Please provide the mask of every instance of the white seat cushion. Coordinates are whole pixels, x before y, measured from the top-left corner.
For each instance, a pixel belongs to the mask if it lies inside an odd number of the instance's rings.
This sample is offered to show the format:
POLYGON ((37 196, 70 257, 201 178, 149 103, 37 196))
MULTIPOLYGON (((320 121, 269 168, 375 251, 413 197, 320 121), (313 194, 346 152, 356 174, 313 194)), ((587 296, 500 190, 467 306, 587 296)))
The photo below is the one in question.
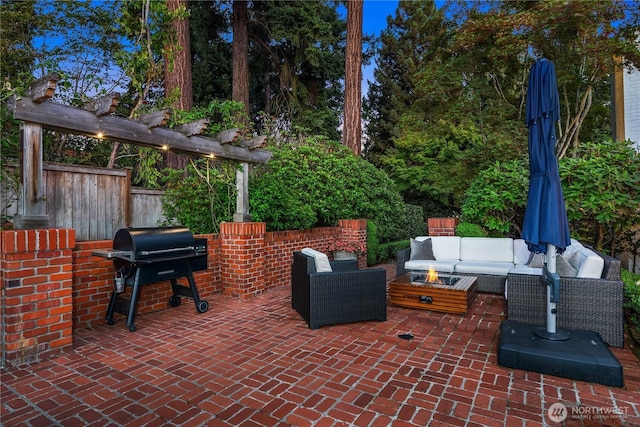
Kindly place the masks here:
POLYGON ((455 265, 460 261, 456 259, 457 260, 413 260, 405 262, 405 269, 424 272, 430 270, 428 269, 433 269, 438 272, 449 273, 453 273, 455 265))
POLYGON ((304 254, 309 256, 313 258, 315 262, 316 272, 320 273, 321 272, 332 272, 332 268, 327 255, 319 251, 315 250, 311 248, 304 248, 300 251, 304 254))
POLYGON ((478 261, 461 261, 455 265, 455 273, 482 274, 506 276, 510 270, 514 268, 514 264, 510 262, 500 262, 478 261))
POLYGON ((537 268, 529 267, 525 264, 515 264, 513 268, 509 270, 509 273, 517 274, 534 275, 538 275, 538 276, 542 275, 542 268, 537 268))

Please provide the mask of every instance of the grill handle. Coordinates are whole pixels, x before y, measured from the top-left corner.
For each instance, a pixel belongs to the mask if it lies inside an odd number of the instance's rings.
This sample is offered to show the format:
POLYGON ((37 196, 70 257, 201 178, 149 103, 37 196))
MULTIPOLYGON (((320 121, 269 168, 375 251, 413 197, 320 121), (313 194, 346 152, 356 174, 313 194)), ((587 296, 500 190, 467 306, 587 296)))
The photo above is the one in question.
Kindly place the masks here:
POLYGON ((141 251, 139 255, 146 256, 160 254, 172 253, 177 252, 182 252, 186 250, 192 251, 196 250, 194 246, 187 246, 189 247, 173 248, 150 251, 141 251))

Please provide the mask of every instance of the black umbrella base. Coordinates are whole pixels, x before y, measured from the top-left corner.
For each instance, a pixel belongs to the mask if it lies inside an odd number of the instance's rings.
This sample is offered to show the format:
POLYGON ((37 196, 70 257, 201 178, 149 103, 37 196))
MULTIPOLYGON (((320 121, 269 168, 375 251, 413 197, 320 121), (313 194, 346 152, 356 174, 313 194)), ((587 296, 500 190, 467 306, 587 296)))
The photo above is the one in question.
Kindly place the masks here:
POLYGON ((536 332, 541 326, 506 320, 501 323, 498 356, 498 363, 503 366, 583 381, 618 387, 623 387, 623 371, 622 366, 596 332, 588 331, 561 329, 562 333, 568 335, 568 339, 556 340, 542 338, 536 332))

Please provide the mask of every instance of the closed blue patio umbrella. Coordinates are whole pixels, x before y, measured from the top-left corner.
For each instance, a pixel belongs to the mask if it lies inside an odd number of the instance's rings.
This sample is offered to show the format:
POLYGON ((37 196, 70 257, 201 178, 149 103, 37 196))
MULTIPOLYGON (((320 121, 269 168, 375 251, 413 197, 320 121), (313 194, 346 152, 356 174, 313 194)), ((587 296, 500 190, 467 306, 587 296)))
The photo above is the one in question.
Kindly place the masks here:
POLYGON ((531 67, 527 95, 526 117, 529 135, 530 184, 522 235, 531 251, 546 253, 542 276, 547 289, 547 328, 510 320, 502 321, 498 354, 498 363, 503 366, 621 387, 623 383, 622 366, 608 348, 598 333, 592 331, 564 329, 556 331, 556 305, 560 297, 560 279, 556 271, 556 253, 564 251, 571 243, 568 223, 555 152, 556 139, 555 126, 560 117, 559 103, 554 64, 542 58, 531 67))
POLYGON ((548 289, 547 332, 555 335, 555 304, 559 296, 559 279, 556 273, 556 252, 561 253, 571 244, 569 228, 555 151, 556 139, 555 124, 560 120, 559 101, 554 63, 543 58, 531 66, 527 93, 526 118, 529 134, 528 142, 530 170, 529 191, 522 233, 522 237, 527 243, 530 251, 538 253, 546 253, 546 267, 543 273, 549 285, 548 289))

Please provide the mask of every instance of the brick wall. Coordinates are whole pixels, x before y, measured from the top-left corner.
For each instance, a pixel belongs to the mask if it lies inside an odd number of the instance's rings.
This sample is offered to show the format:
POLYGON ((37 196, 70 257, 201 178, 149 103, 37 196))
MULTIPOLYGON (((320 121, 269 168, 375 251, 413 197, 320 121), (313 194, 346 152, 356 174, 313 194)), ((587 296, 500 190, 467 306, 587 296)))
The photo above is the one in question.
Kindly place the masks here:
MULTIPOLYGON (((114 283, 115 269, 111 260, 92 255, 93 250, 112 250, 112 240, 75 242, 75 232, 71 229, 51 229, 47 230, 23 230, 1 231, 0 282, 2 286, 1 317, 5 344, 2 357, 9 365, 18 365, 36 360, 72 346, 74 329, 85 328, 104 323, 106 312, 114 283)), ((292 253, 305 247, 326 251, 328 244, 335 239, 354 240, 366 245, 366 220, 341 220, 338 227, 325 227, 302 231, 267 232, 265 223, 222 223, 220 234, 200 236, 208 239, 208 270, 194 273, 199 296, 205 300, 215 294, 242 299, 250 298, 272 288, 289 285, 292 253)), ((138 315, 167 308, 171 290, 170 282, 160 282, 142 286, 137 307, 138 315)), ((366 255, 359 258, 360 267, 366 266, 366 255)), ((180 284, 188 286, 187 279, 179 279, 180 284)), ((126 299, 132 288, 127 287, 126 299)))
MULTIPOLYGON (((339 227, 341 231, 341 240, 348 241, 353 241, 363 243, 366 248, 367 226, 367 220, 362 219, 350 220, 339 220, 339 227)), ((360 255, 358 258, 358 264, 359 268, 365 268, 367 262, 366 255, 360 255)))
POLYGON ((97 250, 112 250, 112 241, 106 240, 89 242, 78 242, 73 253, 73 301, 74 309, 73 328, 83 328, 92 325, 97 318, 104 318, 105 312, 104 308, 108 306, 110 293, 106 290, 113 288, 113 262, 103 258, 92 256, 91 252, 97 250))
MULTIPOLYGON (((112 250, 112 240, 78 242, 73 253, 73 301, 74 309, 73 328, 84 328, 104 323, 106 312, 114 285, 115 269, 111 260, 92 255, 93 250, 112 250)), ((203 299, 222 292, 219 257, 220 249, 220 240, 218 235, 204 235, 199 237, 208 238, 208 270, 195 272, 194 277, 199 296, 203 299)), ((172 292, 169 280, 146 285, 141 287, 137 313, 141 314, 166 308, 172 292)), ((131 287, 126 287, 126 291, 122 296, 130 299, 131 287)), ((184 278, 177 281, 180 285, 188 286, 188 281, 184 278)))
POLYGON ((428 218, 428 236, 455 236, 455 228, 459 222, 459 218, 428 218))
POLYGON ((2 307, 3 359, 15 365, 31 362, 55 350, 70 348, 73 342, 72 331, 73 302, 72 297, 72 249, 75 245, 75 231, 71 229, 43 229, 39 230, 19 230, 1 231, 0 236, 0 279, 2 286, 2 307))
POLYGON ((249 222, 245 223, 236 223, 231 222, 221 224, 220 228, 221 248, 220 262, 223 294, 244 299, 260 294, 265 290, 265 282, 264 267, 265 263, 264 248, 264 242, 266 230, 266 223, 249 222))
POLYGON ((266 234, 265 239, 265 250, 264 248, 265 262, 264 266, 265 272, 265 289, 288 285, 290 284, 291 266, 293 259, 293 252, 308 247, 325 252, 330 242, 341 237, 341 229, 333 227, 322 227, 311 230, 272 232, 266 234))

